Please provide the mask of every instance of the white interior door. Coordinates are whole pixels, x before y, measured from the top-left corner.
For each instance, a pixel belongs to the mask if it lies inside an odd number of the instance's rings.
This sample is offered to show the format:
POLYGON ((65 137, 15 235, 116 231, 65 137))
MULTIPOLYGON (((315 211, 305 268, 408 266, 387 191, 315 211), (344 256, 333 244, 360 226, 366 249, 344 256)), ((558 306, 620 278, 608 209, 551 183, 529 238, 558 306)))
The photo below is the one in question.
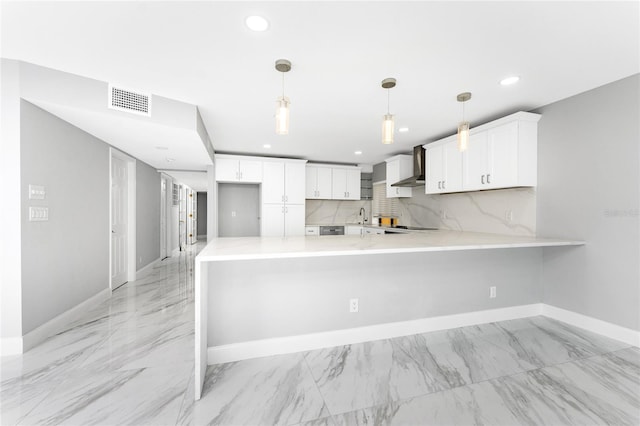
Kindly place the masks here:
POLYGON ((161 194, 160 229, 160 248, 161 252, 160 254, 160 258, 163 259, 167 257, 167 230, 166 226, 167 222, 167 179, 163 177, 161 179, 161 194))
POLYGON ((127 248, 128 238, 127 234, 128 230, 127 221, 128 208, 127 203, 128 196, 127 189, 128 191, 127 183, 128 179, 127 172, 127 163, 123 160, 114 156, 112 158, 111 181, 111 199, 112 197, 111 222, 112 226, 111 233, 111 248, 112 252, 111 261, 111 285, 113 290, 127 282, 127 248))
POLYGON ((179 205, 179 243, 180 251, 184 251, 186 244, 186 230, 187 224, 186 220, 187 208, 187 193, 188 189, 180 184, 180 188, 179 192, 180 196, 179 205))

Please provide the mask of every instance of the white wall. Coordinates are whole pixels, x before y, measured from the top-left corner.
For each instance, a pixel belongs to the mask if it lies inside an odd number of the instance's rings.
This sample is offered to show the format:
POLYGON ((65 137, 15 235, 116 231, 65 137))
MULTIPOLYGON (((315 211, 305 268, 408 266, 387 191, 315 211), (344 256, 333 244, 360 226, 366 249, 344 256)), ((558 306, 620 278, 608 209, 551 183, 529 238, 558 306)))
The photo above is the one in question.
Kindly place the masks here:
POLYGON ((640 248, 640 163, 639 158, 640 136, 639 120, 640 75, 636 75, 541 108, 537 112, 543 114, 539 124, 538 156, 537 221, 538 234, 585 240, 586 246, 573 250, 545 249, 542 278, 545 303, 635 330, 640 330, 640 248))
POLYGON ((20 64, 16 61, 1 59, 0 66, 0 180, 2 187, 2 199, 0 211, 0 287, 0 337, 3 343, 2 353, 21 351, 22 321, 21 276, 21 220, 20 153, 20 64))

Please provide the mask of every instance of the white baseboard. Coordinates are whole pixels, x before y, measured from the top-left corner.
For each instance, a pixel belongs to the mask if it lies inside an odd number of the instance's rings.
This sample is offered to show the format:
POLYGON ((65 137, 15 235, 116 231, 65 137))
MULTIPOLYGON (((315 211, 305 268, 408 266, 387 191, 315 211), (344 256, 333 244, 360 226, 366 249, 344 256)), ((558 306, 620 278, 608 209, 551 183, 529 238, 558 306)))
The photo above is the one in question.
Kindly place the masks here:
POLYGON ((640 332, 591 317, 546 304, 542 304, 542 315, 564 322, 569 324, 628 344, 633 346, 640 347, 640 332))
POLYGON ((50 320, 21 337, 2 339, 1 355, 12 355, 24 353, 49 337, 63 330, 66 325, 73 321, 78 319, 87 311, 107 299, 111 296, 111 289, 107 288, 95 295, 50 320))
POLYGON ((282 354, 299 352, 403 336, 472 325, 541 315, 542 304, 532 304, 519 306, 451 315, 347 329, 302 335, 259 340, 211 347, 207 348, 207 361, 209 365, 282 354))
POLYGON ((23 353, 23 339, 20 337, 12 337, 8 338, 0 338, 0 356, 4 356, 15 355, 23 353))
POLYGON ((138 280, 145 277, 150 274, 152 270, 161 260, 161 258, 159 258, 151 262, 142 268, 136 271, 136 280, 138 280))

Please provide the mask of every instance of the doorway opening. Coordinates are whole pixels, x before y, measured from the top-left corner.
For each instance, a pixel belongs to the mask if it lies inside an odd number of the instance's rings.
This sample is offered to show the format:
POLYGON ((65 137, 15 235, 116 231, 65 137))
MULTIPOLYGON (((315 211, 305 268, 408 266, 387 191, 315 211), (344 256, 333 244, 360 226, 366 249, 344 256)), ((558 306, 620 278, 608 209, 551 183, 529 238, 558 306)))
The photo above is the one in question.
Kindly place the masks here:
POLYGON ((218 185, 218 233, 219 237, 237 237, 260 236, 260 193, 258 184, 242 184, 222 183, 218 185))

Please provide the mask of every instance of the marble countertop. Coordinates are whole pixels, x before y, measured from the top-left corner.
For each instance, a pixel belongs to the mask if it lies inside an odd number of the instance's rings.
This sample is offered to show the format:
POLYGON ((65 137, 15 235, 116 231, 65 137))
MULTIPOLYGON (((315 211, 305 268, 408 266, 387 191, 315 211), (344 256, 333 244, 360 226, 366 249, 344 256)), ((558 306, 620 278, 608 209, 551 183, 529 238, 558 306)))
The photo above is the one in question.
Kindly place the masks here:
POLYGON ((271 237, 217 238, 210 242, 197 256, 196 261, 216 261, 336 256, 446 251, 473 250, 584 245, 584 242, 562 239, 504 235, 468 232, 433 230, 390 235, 359 235, 299 237, 271 237))

